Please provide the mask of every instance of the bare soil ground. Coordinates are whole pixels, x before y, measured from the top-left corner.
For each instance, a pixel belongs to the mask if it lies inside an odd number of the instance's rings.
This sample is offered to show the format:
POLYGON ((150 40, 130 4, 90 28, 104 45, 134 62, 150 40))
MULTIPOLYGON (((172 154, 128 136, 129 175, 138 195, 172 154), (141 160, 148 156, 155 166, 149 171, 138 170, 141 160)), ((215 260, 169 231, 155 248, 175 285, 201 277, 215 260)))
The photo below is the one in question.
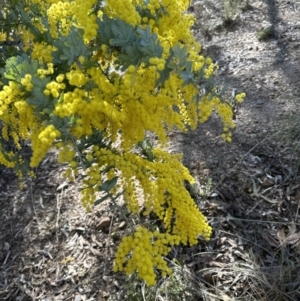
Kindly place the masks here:
POLYGON ((219 137, 222 129, 217 119, 213 118, 193 132, 187 134, 171 133, 170 151, 184 153, 183 161, 200 183, 191 193, 215 230, 209 244, 200 240, 198 245, 191 248, 181 247, 175 250, 169 258, 176 258, 175 275, 177 290, 173 287, 169 293, 159 291, 166 279, 161 281, 156 289, 156 295, 147 295, 142 284, 112 272, 113 255, 120 238, 127 230, 122 216, 109 204, 104 204, 87 213, 80 205, 78 185, 65 183, 61 176, 64 167, 56 165, 54 153, 50 154, 37 171, 37 178, 33 181, 26 181, 24 189, 19 189, 16 177, 8 170, 0 169, 0 300, 40 300, 44 301, 65 300, 79 301, 126 300, 300 300, 300 219, 299 130, 294 126, 299 115, 300 87, 300 3, 296 1, 272 0, 247 2, 239 1, 236 8, 233 1, 225 1, 221 4, 208 0, 193 2, 190 9, 196 14, 197 22, 193 29, 195 34, 203 46, 203 52, 217 61, 220 66, 218 80, 220 85, 227 85, 229 92, 234 89, 248 93, 245 102, 236 112, 236 126, 231 143, 224 143, 219 137), (269 27, 272 34, 266 33, 269 27))

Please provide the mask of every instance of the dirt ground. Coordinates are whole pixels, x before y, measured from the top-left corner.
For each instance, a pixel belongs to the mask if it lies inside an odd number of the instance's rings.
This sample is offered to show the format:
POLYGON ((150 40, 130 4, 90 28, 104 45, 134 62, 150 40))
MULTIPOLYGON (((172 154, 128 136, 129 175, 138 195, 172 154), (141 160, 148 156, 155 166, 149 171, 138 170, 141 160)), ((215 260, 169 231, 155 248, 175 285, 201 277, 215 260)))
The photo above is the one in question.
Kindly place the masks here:
MULTIPOLYGON (((227 86, 229 93, 247 92, 246 100, 236 111, 236 126, 231 143, 225 143, 220 137, 222 129, 216 116, 187 135, 176 132, 170 133, 171 141, 169 148, 171 152, 184 152, 183 161, 198 181, 198 185, 192 192, 196 201, 214 229, 213 237, 209 243, 199 241, 199 245, 191 248, 178 248, 176 258, 194 279, 193 288, 199 295, 187 294, 180 300, 300 300, 300 219, 299 130, 288 127, 298 121, 300 94, 300 2, 283 0, 241 1, 238 7, 233 6, 234 1, 225 1, 221 6, 212 0, 194 1, 190 8, 198 19, 192 30, 203 46, 203 52, 215 60, 219 66, 218 84, 227 86)), ((126 232, 126 223, 110 204, 105 204, 88 213, 80 206, 78 185, 65 183, 61 176, 64 168, 55 162, 55 153, 51 153, 43 162, 37 172, 37 178, 20 190, 15 177, 9 170, 0 168, 0 300, 39 300, 43 301, 70 300, 74 301, 127 300, 141 300, 128 297, 127 285, 123 275, 112 273, 113 255, 122 235, 126 232)))

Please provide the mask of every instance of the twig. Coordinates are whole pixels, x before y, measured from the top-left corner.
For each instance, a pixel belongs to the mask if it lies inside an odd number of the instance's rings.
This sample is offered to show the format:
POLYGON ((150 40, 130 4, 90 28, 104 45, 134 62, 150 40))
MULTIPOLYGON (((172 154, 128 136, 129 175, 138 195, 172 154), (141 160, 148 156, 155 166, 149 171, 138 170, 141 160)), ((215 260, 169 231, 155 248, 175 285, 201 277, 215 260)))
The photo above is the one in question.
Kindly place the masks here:
POLYGON ((11 251, 8 251, 8 252, 4 261, 2 265, 2 266, 6 265, 8 259, 10 255, 11 251))
POLYGON ((60 194, 57 194, 57 208, 56 223, 56 240, 58 243, 58 236, 57 234, 59 227, 60 214, 61 202, 60 194))
POLYGON ((40 250, 37 252, 43 255, 46 255, 48 257, 52 260, 53 260, 53 258, 51 254, 50 253, 50 252, 44 250, 40 250))
POLYGON ((34 203, 33 198, 33 193, 32 180, 30 180, 30 192, 32 204, 34 213, 38 224, 40 225, 40 222, 36 212, 34 203))
MULTIPOLYGON (((105 276, 107 263, 108 253, 108 251, 109 247, 107 243, 106 245, 106 251, 103 270, 103 277, 105 276)), ((109 232, 109 236, 110 238, 112 228, 113 220, 116 210, 116 206, 114 209, 114 210, 111 221, 110 220, 109 232)))

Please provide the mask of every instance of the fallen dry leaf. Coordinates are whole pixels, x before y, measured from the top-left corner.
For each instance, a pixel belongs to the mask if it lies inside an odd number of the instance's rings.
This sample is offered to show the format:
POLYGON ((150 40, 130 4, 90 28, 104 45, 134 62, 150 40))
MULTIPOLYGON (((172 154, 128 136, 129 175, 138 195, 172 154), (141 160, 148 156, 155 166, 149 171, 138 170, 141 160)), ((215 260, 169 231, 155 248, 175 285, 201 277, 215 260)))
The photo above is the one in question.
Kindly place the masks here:
POLYGON ((295 233, 296 231, 296 225, 293 223, 292 223, 287 227, 289 228, 289 232, 288 236, 295 233))
POLYGON ((226 294, 222 294, 221 297, 223 301, 230 301, 233 299, 231 298, 227 295, 226 294))
POLYGON ((109 217, 102 217, 96 227, 96 228, 101 229, 105 228, 109 226, 111 222, 111 218, 109 217))
POLYGON ((284 229, 280 229, 282 230, 277 231, 277 238, 278 238, 281 245, 285 245, 286 241, 286 237, 284 231, 284 229))
POLYGON ((300 239, 300 233, 296 233, 289 235, 286 239, 287 244, 293 244, 299 241, 300 239))

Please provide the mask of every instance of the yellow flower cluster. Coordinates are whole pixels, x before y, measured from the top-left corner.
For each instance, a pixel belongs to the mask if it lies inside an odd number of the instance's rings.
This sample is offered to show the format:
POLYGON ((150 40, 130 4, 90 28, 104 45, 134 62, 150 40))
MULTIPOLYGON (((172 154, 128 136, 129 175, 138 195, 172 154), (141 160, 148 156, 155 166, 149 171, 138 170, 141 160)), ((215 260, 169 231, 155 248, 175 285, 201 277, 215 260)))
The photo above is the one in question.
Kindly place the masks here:
POLYGON ((96 37, 98 28, 96 20, 96 15, 90 13, 92 8, 96 5, 98 1, 96 0, 86 0, 84 1, 75 1, 76 3, 76 9, 72 11, 75 15, 77 22, 77 26, 78 26, 84 29, 84 38, 86 42, 89 42, 92 38, 96 37))
POLYGON ((34 43, 32 54, 31 53, 32 58, 38 60, 40 63, 41 64, 45 62, 46 63, 51 63, 53 59, 52 54, 52 52, 56 50, 56 49, 54 46, 48 45, 44 42, 40 43, 36 42, 38 43, 34 43))
MULTIPOLYGON (((80 1, 78 0, 70 1, 46 0, 47 10, 47 16, 49 21, 50 27, 50 33, 53 38, 57 38, 59 32, 63 35, 68 35, 70 31, 71 26, 75 24, 79 27, 84 28, 84 38, 87 43, 96 36, 98 27, 96 21, 96 15, 90 12, 97 3, 98 2, 95 0, 80 1), (74 16, 76 19, 76 24, 74 21, 74 16)), ((45 8, 45 2, 44 5, 45 8)))
POLYGON ((50 26, 50 33, 53 38, 58 38, 58 34, 59 30, 63 35, 68 35, 70 28, 72 24, 73 23, 71 18, 74 14, 74 12, 78 9, 76 3, 76 1, 47 1, 49 6, 47 10, 47 15, 50 26))
POLYGON ((246 95, 243 91, 242 93, 237 94, 235 97, 236 102, 238 103, 242 103, 243 102, 245 97, 246 97, 246 95))
POLYGON ((0 164, 1 164, 9 168, 14 168, 16 164, 12 159, 14 156, 13 152, 6 153, 1 151, 0 149, 0 164))
POLYGON ((37 118, 34 113, 34 109, 29 105, 27 103, 25 100, 19 100, 14 103, 14 106, 16 110, 15 112, 18 117, 17 119, 16 117, 15 127, 16 131, 21 139, 27 139, 30 137, 30 133, 33 132, 39 122, 37 118))
POLYGON ((26 51, 32 47, 32 41, 33 41, 35 36, 34 35, 29 29, 24 28, 20 27, 18 31, 20 35, 21 37, 22 35, 22 40, 24 44, 24 50, 26 51))
MULTIPOLYGON (((33 114, 32 109, 25 101, 21 100, 23 93, 19 90, 17 86, 14 82, 10 82, 8 86, 4 86, 2 91, 0 93, 0 118, 4 123, 2 129, 2 136, 7 142, 11 136, 12 137, 16 147, 20 149, 19 143, 19 139, 26 139, 29 137, 29 133, 28 128, 36 125, 35 118, 33 114), (13 104, 13 106, 10 105, 13 104)), ((29 76, 25 77, 23 82, 24 84, 24 80, 30 89, 31 84, 29 76)))
POLYGON ((165 68, 165 61, 166 60, 162 59, 156 57, 151 58, 149 60, 150 64, 156 65, 157 69, 160 71, 164 70, 165 68))
MULTIPOLYGON (((94 196, 98 186, 101 184, 100 172, 107 166, 117 166, 120 172, 120 181, 117 186, 124 189, 124 199, 129 210, 134 213, 138 212, 141 204, 137 196, 139 191, 144 193, 143 202, 146 209, 145 214, 149 214, 152 211, 164 222, 167 232, 176 234, 180 236, 180 242, 186 244, 195 244, 200 234, 208 240, 211 234, 211 229, 208 225, 205 218, 198 209, 193 200, 185 189, 182 189, 184 179, 192 183, 194 180, 190 175, 187 169, 180 163, 179 156, 170 155, 169 153, 160 149, 154 149, 153 153, 156 159, 153 163, 131 152, 122 154, 111 150, 94 146, 92 153, 89 153, 89 161, 96 161, 88 170, 87 173, 88 177, 84 182, 83 196, 82 201, 85 207, 89 209, 95 200, 94 196), (175 224, 170 223, 175 216, 175 224)), ((112 173, 110 178, 114 177, 115 173, 112 173)))
POLYGON ((233 115, 232 108, 229 104, 225 103, 219 103, 217 107, 215 108, 218 114, 222 120, 224 128, 223 127, 223 131, 222 138, 229 142, 231 142, 231 128, 232 130, 235 126, 233 119, 233 115))
POLYGON ((42 127, 31 136, 32 144, 32 148, 33 154, 31 158, 30 165, 30 167, 37 167, 41 161, 45 156, 55 140, 61 136, 60 132, 53 126, 55 125, 49 125, 45 127, 42 127))
POLYGON ((179 104, 180 115, 182 116, 184 123, 188 125, 189 123, 190 125, 190 120, 188 116, 186 104, 183 102, 180 106, 179 104))
POLYGON ((76 86, 78 87, 82 86, 87 83, 88 79, 89 80, 87 76, 85 76, 83 72, 77 69, 78 70, 72 70, 66 74, 66 78, 68 79, 70 85, 76 86))
MULTIPOLYGON (((2 114, 4 119, 5 115, 9 113, 9 105, 23 96, 23 95, 22 91, 21 93, 16 83, 11 81, 10 80, 9 85, 5 85, 0 92, 0 117, 2 114)), ((4 120, 7 121, 9 120, 4 120)))
POLYGON ((50 75, 54 73, 54 70, 53 63, 47 63, 47 69, 45 69, 41 68, 37 70, 37 72, 40 78, 44 78, 46 75, 50 75))
MULTIPOLYGON (((198 106, 199 114, 200 121, 201 123, 206 122, 211 115, 214 110, 217 112, 221 119, 223 124, 223 134, 221 135, 223 139, 229 142, 231 142, 231 131, 235 126, 233 119, 233 113, 232 108, 230 104, 225 102, 221 102, 220 98, 215 96, 210 100, 209 100, 208 96, 203 98, 202 102, 200 102, 198 106)), ((237 100, 238 102, 242 102, 245 96, 245 93, 241 93, 237 100)))
MULTIPOLYGON (((7 141, 12 138, 17 149, 20 149, 19 139, 28 139, 31 134, 30 130, 34 131, 37 126, 37 119, 34 114, 31 106, 29 106, 23 98, 24 93, 22 91, 21 87, 11 80, 8 85, 4 86, 0 94, 0 118, 3 122, 2 133, 2 137, 7 141)), ((11 152, 5 152, 4 150, 0 151, 0 163, 11 168, 16 168, 18 164, 22 163, 20 160, 13 162, 15 155, 11 152)), ((25 86, 27 91, 32 88, 31 77, 28 73, 21 81, 21 85, 25 86)), ((21 171, 17 171, 18 176, 21 177, 21 171)))
POLYGON ((139 226, 136 231, 132 236, 124 236, 121 242, 116 253, 114 269, 115 272, 120 271, 125 271, 126 274, 129 275, 136 271, 141 279, 145 281, 148 286, 156 284, 156 276, 155 269, 159 269, 163 276, 169 275, 172 271, 167 265, 167 262, 162 258, 172 250, 168 245, 176 245, 180 243, 179 237, 175 235, 163 234, 156 231, 153 233, 143 227, 139 226))
POLYGON ((62 89, 63 91, 66 87, 66 84, 62 82, 64 79, 64 74, 60 74, 56 77, 56 81, 52 81, 46 85, 46 89, 43 91, 44 95, 48 96, 51 94, 53 97, 58 98, 61 92, 62 89))
POLYGON ((92 208, 94 203, 96 199, 96 193, 101 185, 102 184, 101 173, 103 166, 99 166, 98 164, 94 164, 88 168, 86 172, 86 177, 83 181, 82 186, 83 187, 82 194, 81 202, 84 207, 88 210, 92 208))
POLYGON ((63 163, 72 162, 73 158, 75 157, 75 153, 74 149, 72 149, 68 144, 67 146, 62 143, 64 142, 59 142, 56 144, 56 148, 61 150, 59 153, 58 159, 58 163, 63 163))
POLYGON ((126 22, 130 24, 135 25, 139 24, 141 22, 141 18, 136 9, 135 6, 139 1, 127 1, 111 0, 107 0, 105 6, 103 10, 103 13, 112 18, 119 18, 126 22))
POLYGON ((213 63, 209 63, 208 66, 209 67, 204 70, 205 74, 205 78, 207 78, 207 79, 211 77, 213 74, 214 76, 215 70, 215 65, 213 63))
POLYGON ((187 128, 181 129, 186 132, 189 128, 193 130, 197 127, 198 121, 198 117, 197 113, 198 107, 196 101, 186 101, 186 99, 191 99, 195 96, 196 90, 194 86, 190 85, 184 88, 184 90, 180 89, 177 89, 177 97, 182 102, 178 105, 180 117, 183 123, 186 127, 187 128))
POLYGON ((21 83, 25 88, 26 91, 31 91, 33 87, 32 78, 31 74, 26 74, 24 78, 21 79, 21 83))
MULTIPOLYGON (((190 29, 194 22, 194 15, 186 13, 181 13, 186 11, 189 5, 189 1, 184 0, 178 1, 164 0, 160 2, 162 6, 167 8, 168 13, 163 15, 155 25, 158 29, 159 39, 164 42, 165 49, 164 53, 169 50, 169 47, 174 45, 180 41, 181 42, 188 46, 188 51, 191 53, 200 53, 201 46, 196 42, 194 38, 191 34, 190 29)), ((152 1, 156 3, 156 8, 159 1, 152 1)))
POLYGON ((200 102, 199 102, 198 106, 200 122, 202 123, 206 122, 211 115, 213 111, 213 105, 212 101, 209 100, 208 97, 204 97, 202 101, 200 102))
POLYGON ((43 24, 41 19, 39 18, 35 17, 31 19, 31 22, 36 29, 38 29, 41 34, 45 33, 47 30, 44 24, 43 24))

